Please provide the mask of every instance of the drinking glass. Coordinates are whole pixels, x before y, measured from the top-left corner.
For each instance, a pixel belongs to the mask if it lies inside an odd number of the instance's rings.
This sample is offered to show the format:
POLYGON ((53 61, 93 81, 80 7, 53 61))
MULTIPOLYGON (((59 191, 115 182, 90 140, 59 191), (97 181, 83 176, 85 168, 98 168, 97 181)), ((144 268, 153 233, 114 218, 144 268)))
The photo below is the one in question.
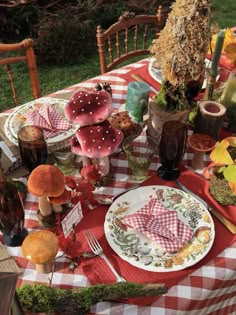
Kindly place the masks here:
POLYGON ((73 153, 71 151, 71 147, 64 147, 66 148, 56 149, 52 150, 52 154, 54 157, 56 164, 56 165, 66 176, 70 175, 74 175, 76 172, 76 165, 75 167, 76 158, 77 156, 73 153))
POLYGON ((226 114, 226 125, 228 129, 230 132, 235 133, 236 131, 236 70, 234 69, 230 74, 227 81, 224 89, 220 98, 219 102, 224 105, 227 109, 226 114))
POLYGON ((128 165, 131 170, 133 179, 136 180, 141 180, 148 176, 148 170, 151 163, 154 155, 157 151, 157 145, 155 139, 149 136, 143 135, 137 136, 132 136, 128 137, 124 140, 123 149, 127 157, 128 161, 128 165))
POLYGON ((41 128, 35 126, 29 125, 28 125, 21 128, 18 133, 18 143, 21 159, 23 164, 30 172, 36 167, 41 164, 43 164, 47 161, 48 151, 46 142, 44 138, 43 131, 41 128))
POLYGON ((178 163, 180 162, 183 157, 185 151, 187 135, 187 128, 185 124, 179 121, 166 121, 163 126, 161 137, 159 148, 159 155, 161 166, 158 168, 157 173, 162 179, 167 180, 174 180, 178 178, 180 174, 180 172, 177 167, 178 163))
POLYGON ((0 183, 0 230, 3 234, 3 243, 8 246, 21 246, 24 239, 28 234, 27 230, 24 227, 24 209, 17 189, 15 185, 9 181, 1 182, 0 183))

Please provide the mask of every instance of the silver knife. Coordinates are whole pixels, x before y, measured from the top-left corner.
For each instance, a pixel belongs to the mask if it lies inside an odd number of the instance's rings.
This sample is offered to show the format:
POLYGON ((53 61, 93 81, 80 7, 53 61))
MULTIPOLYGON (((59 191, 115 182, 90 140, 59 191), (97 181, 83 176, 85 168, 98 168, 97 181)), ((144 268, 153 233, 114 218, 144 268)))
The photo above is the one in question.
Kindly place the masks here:
POLYGON ((189 189, 181 183, 179 181, 175 181, 175 182, 180 189, 196 198, 196 199, 206 207, 208 211, 215 215, 215 216, 231 233, 236 234, 236 225, 235 225, 218 212, 217 210, 213 208, 204 200, 189 189))

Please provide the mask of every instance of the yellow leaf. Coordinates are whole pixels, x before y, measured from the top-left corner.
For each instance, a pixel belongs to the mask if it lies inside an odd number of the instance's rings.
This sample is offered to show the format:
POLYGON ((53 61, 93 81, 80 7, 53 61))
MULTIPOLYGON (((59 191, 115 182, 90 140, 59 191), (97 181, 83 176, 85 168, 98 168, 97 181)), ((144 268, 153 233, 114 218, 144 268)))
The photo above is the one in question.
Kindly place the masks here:
POLYGON ((228 137, 224 139, 224 140, 228 141, 230 146, 236 147, 236 137, 235 136, 233 137, 228 137))
POLYGON ((226 139, 233 138, 235 137, 230 137, 224 139, 220 142, 216 144, 215 148, 213 150, 210 155, 210 159, 214 162, 220 164, 225 164, 227 165, 234 164, 234 162, 229 153, 227 150, 228 146, 229 148, 230 142, 226 139))
POLYGON ((231 43, 226 46, 224 52, 225 50, 225 53, 226 57, 232 61, 234 62, 232 63, 236 63, 236 41, 235 43, 231 43))
MULTIPOLYGON (((236 39, 234 35, 233 34, 232 30, 229 28, 227 28, 225 32, 225 37, 223 45, 223 49, 224 51, 225 47, 232 43, 236 42, 236 39)), ((208 53, 210 53, 212 48, 213 53, 215 48, 217 38, 217 34, 214 34, 212 37, 208 53)))

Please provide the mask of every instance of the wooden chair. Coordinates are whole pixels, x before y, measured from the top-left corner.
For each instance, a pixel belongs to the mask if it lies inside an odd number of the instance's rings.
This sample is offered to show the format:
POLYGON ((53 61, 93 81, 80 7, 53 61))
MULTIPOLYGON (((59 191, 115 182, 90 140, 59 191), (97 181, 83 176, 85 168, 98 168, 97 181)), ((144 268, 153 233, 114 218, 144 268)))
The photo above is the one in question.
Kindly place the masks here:
POLYGON ((16 91, 15 84, 14 80, 11 65, 20 62, 26 62, 28 66, 29 76, 31 86, 32 94, 34 99, 41 97, 41 92, 39 82, 37 69, 35 56, 34 52, 33 45, 34 44, 32 39, 28 38, 18 43, 6 44, 0 43, 0 65, 6 65, 6 67, 12 90, 15 104, 16 106, 19 105, 18 101, 18 97, 16 91), (10 56, 11 52, 15 52, 14 56, 10 56))
POLYGON ((164 26, 171 8, 170 9, 171 2, 166 1, 164 7, 163 5, 159 6, 156 15, 139 15, 135 16, 135 14, 131 12, 126 12, 121 16, 117 22, 104 31, 100 24, 97 28, 97 34, 96 32, 98 50, 100 62, 101 74, 110 71, 123 62, 137 56, 146 55, 150 54, 148 47, 148 39, 157 37, 160 31, 164 26))

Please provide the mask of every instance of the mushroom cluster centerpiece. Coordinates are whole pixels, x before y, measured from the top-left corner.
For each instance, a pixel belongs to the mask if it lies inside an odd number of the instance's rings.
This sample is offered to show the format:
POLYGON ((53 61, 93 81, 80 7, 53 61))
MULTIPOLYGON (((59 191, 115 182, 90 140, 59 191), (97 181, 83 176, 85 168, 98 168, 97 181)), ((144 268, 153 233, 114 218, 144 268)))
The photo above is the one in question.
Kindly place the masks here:
POLYGON ((112 98, 109 92, 103 90, 90 92, 88 91, 79 90, 72 95, 65 109, 65 115, 73 123, 78 125, 78 128, 71 140, 71 148, 72 152, 82 157, 82 164, 81 174, 83 178, 92 182, 96 186, 105 186, 112 178, 112 170, 110 166, 110 161, 109 157, 116 151, 123 139, 123 135, 122 131, 112 126, 108 120, 112 112, 112 98))

